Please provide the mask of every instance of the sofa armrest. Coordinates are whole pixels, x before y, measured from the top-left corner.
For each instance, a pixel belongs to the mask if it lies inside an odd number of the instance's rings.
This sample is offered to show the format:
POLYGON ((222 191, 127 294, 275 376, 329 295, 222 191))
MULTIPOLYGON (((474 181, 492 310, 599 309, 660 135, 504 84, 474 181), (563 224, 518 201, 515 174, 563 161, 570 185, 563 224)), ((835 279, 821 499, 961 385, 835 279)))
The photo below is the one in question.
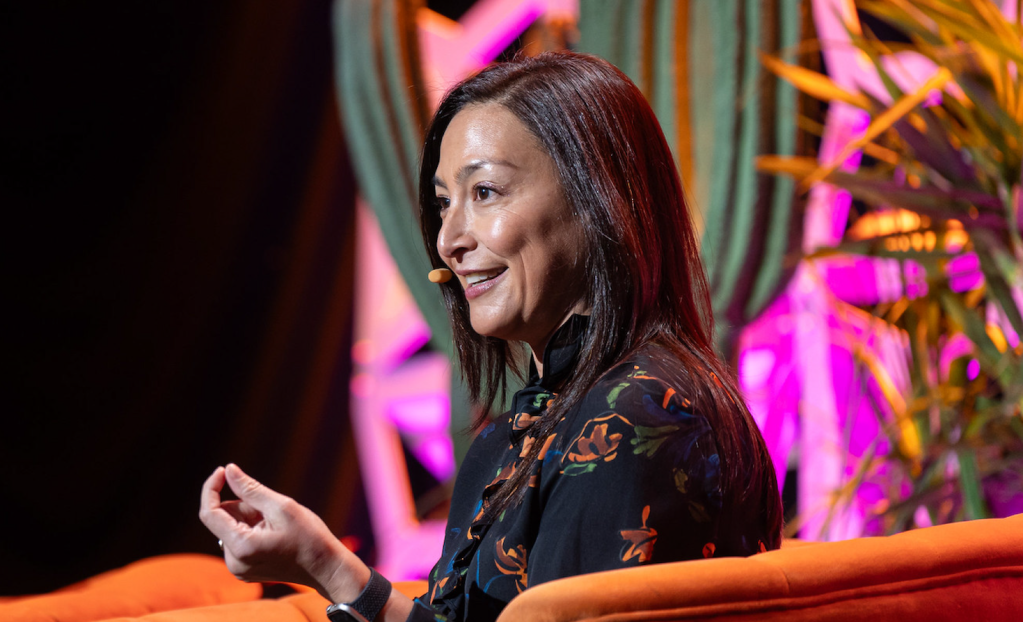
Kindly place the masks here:
POLYGON ((933 622, 945 619, 1017 620, 1023 605, 1023 515, 1008 518, 966 522, 921 529, 893 536, 789 547, 747 558, 725 558, 653 565, 567 578, 530 588, 514 599, 500 616, 499 622, 565 622, 571 620, 690 620, 713 619, 717 622, 732 620, 885 620, 933 622))

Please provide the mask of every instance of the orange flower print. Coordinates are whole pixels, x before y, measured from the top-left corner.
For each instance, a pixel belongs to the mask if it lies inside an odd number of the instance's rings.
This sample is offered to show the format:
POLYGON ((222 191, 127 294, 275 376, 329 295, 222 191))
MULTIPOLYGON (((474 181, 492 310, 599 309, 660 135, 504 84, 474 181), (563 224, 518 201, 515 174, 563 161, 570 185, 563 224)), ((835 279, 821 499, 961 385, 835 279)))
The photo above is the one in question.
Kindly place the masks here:
POLYGON ((527 551, 523 545, 518 545, 506 550, 504 546, 504 536, 496 542, 496 557, 495 564, 499 572, 505 575, 516 575, 516 586, 520 594, 526 588, 528 583, 527 562, 527 551))
MULTIPOLYGON (((529 477, 528 488, 536 488, 539 484, 539 470, 548 451, 557 434, 553 432, 546 440, 537 457, 537 462, 529 477)), ((523 440, 523 446, 519 454, 519 458, 525 458, 530 450, 535 441, 534 437, 528 434, 523 440)))
POLYGON ((676 392, 674 389, 669 387, 665 394, 663 398, 662 405, 662 409, 667 409, 668 404, 671 398, 676 392))
POLYGON ((484 488, 488 488, 500 482, 506 481, 513 476, 516 471, 517 463, 514 462, 499 469, 490 484, 489 484, 484 488))
POLYGON ((650 511, 650 506, 646 505, 642 512, 642 528, 620 531, 620 535, 626 542, 621 555, 621 559, 624 563, 638 556, 638 563, 645 563, 651 559, 657 536, 657 530, 646 526, 650 511))
POLYGON ((535 422, 541 418, 541 414, 531 414, 527 412, 522 412, 515 415, 512 426, 514 431, 520 431, 529 428, 535 422))
POLYGON ((569 446, 568 452, 562 459, 562 465, 566 462, 572 463, 563 469, 562 473, 571 476, 592 472, 600 461, 609 462, 616 458, 619 444, 623 435, 619 433, 609 433, 609 421, 617 419, 629 426, 633 425, 628 420, 617 414, 612 414, 588 421, 580 434, 569 446))
MULTIPOLYGON (((677 394, 674 388, 669 387, 664 396, 662 402, 662 409, 667 410, 672 397, 676 396, 677 394)), ((684 408, 688 408, 691 404, 690 400, 687 398, 679 396, 681 403, 684 408)))
MULTIPOLYGON (((513 476, 517 469, 517 463, 514 462, 498 470, 493 480, 484 488, 484 492, 491 491, 500 484, 513 476)), ((473 523, 479 521, 489 507, 489 503, 486 499, 477 506, 477 512, 473 519, 473 523)), ((471 534, 467 530, 466 537, 471 539, 471 534)))
MULTIPOLYGON (((548 436, 543 447, 538 454, 537 458, 538 462, 542 463, 554 439, 558 434, 553 433, 548 436)), ((530 450, 536 439, 532 436, 527 434, 523 441, 523 445, 519 455, 520 458, 524 458, 530 450)))
POLYGON ((577 451, 570 454, 568 459, 573 462, 587 462, 602 459, 606 462, 612 461, 617 455, 617 448, 622 435, 617 433, 608 435, 608 424, 602 423, 594 426, 589 437, 580 438, 576 444, 577 451))

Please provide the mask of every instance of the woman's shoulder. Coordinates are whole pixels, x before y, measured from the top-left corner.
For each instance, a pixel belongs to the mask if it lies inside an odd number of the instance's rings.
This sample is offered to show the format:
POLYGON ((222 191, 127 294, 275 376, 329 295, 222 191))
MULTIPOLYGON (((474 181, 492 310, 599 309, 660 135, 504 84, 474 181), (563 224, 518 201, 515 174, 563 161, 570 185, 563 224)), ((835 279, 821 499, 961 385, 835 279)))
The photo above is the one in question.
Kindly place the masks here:
POLYGON ((580 400, 578 405, 567 418, 567 429, 591 428, 594 422, 601 423, 606 422, 617 427, 624 425, 633 430, 637 436, 685 433, 703 435, 712 432, 708 419, 693 408, 694 397, 689 394, 691 384, 683 382, 689 375, 678 358, 668 349, 656 344, 648 344, 641 347, 602 376, 580 400))
POLYGON ((601 377, 562 423, 561 441, 557 447, 561 462, 561 477, 601 472, 611 479, 617 477, 634 485, 637 478, 663 479, 664 486, 701 499, 700 518, 706 519, 709 511, 720 506, 717 444, 711 422, 693 407, 693 401, 678 380, 687 376, 677 357, 664 347, 652 345, 640 348, 601 377))
POLYGON ((649 343, 642 346, 602 375, 580 402, 583 407, 600 407, 605 404, 612 409, 634 409, 645 404, 648 400, 661 404, 661 410, 672 406, 695 417, 692 406, 694 396, 688 395, 693 383, 686 381, 690 374, 678 357, 669 349, 654 343, 649 343))

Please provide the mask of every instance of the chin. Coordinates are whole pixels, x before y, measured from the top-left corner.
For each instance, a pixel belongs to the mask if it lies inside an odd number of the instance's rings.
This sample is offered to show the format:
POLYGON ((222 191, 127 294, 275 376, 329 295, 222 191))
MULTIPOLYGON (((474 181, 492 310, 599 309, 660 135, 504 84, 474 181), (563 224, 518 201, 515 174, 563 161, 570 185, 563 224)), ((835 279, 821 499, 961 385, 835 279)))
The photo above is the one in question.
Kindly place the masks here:
POLYGON ((512 340, 513 338, 510 334, 510 328, 506 322, 494 317, 478 317, 470 312, 470 323, 473 330, 478 334, 482 336, 496 338, 504 340, 512 340))
POLYGON ((471 322, 471 324, 473 331, 482 336, 487 337, 491 337, 501 339, 505 339, 501 331, 488 323, 471 322))

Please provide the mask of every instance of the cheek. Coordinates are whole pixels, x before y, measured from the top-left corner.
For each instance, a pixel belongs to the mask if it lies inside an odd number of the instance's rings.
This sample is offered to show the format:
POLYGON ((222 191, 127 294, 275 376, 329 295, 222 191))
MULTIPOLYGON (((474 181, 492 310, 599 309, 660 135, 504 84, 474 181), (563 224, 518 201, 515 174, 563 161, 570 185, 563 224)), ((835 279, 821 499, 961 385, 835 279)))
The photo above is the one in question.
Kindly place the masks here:
POLYGON ((578 298, 586 283, 581 252, 583 246, 581 233, 562 225, 563 228, 548 233, 535 239, 535 245, 531 251, 523 253, 523 262, 526 267, 527 287, 533 298, 560 304, 560 301, 578 298))
POLYGON ((553 208, 528 215, 505 212, 488 219, 485 223, 477 219, 479 238, 491 253, 500 258, 510 267, 521 273, 521 284, 530 289, 549 287, 545 282, 552 278, 563 279, 566 275, 575 273, 577 267, 581 265, 581 250, 584 246, 582 229, 576 221, 553 217, 555 212, 553 208))
POLYGON ((529 249, 532 242, 529 232, 532 227, 519 216, 511 213, 505 213, 492 218, 479 229, 483 232, 482 239, 486 240, 489 251, 513 263, 521 252, 529 249))
POLYGON ((548 269, 562 284, 567 289, 572 289, 581 284, 584 279, 581 250, 583 246, 581 237, 571 234, 551 239, 548 243, 546 263, 548 269))
POLYGON ((550 256, 548 268, 555 275, 564 296, 575 298, 581 297, 589 288, 586 267, 586 251, 588 247, 584 229, 578 222, 566 223, 559 223, 558 233, 548 241, 550 256))

